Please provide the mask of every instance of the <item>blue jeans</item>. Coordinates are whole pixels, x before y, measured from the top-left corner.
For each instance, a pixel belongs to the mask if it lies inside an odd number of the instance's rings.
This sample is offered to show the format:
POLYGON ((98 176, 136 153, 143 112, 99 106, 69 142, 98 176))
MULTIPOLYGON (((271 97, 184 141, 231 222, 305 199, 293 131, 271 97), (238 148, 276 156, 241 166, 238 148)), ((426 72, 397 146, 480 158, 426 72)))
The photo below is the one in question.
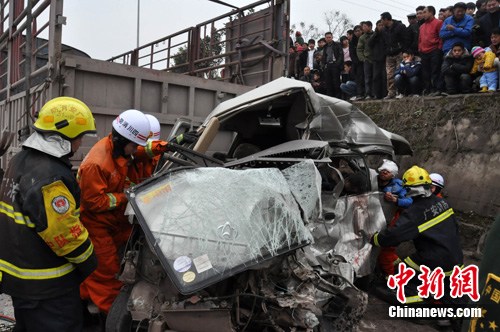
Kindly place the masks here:
POLYGON ((352 81, 347 81, 346 83, 342 83, 340 86, 341 91, 347 95, 349 97, 355 96, 357 92, 357 86, 356 82, 352 81))

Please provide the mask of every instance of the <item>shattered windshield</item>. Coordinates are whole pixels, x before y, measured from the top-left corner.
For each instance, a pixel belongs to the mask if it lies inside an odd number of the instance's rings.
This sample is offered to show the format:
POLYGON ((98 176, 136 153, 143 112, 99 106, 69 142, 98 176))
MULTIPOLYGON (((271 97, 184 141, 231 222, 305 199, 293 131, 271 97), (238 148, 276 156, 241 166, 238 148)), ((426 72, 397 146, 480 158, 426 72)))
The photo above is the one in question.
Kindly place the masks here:
POLYGON ((319 201, 321 178, 312 161, 306 161, 281 171, 276 168, 233 170, 222 168, 199 168, 173 172, 160 177, 157 181, 139 187, 131 197, 132 204, 150 243, 173 281, 182 293, 186 294, 208 286, 267 259, 307 244, 312 240, 312 236, 304 224, 304 219, 314 218, 321 208, 319 201))

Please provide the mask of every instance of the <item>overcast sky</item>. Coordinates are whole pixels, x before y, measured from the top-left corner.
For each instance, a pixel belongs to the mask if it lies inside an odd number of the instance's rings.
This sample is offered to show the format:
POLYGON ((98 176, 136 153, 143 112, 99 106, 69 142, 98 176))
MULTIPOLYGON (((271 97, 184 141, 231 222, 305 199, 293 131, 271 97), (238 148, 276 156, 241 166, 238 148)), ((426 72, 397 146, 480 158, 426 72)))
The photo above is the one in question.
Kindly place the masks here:
MULTIPOLYGON (((64 5, 64 14, 67 18, 67 23, 63 29, 63 43, 77 48, 98 59, 105 59, 135 49, 137 41, 137 16, 138 0, 65 0, 64 5)), ((140 0, 140 30, 139 39, 141 45, 148 43, 231 11, 231 8, 206 0, 140 0)), ((381 12, 388 11, 396 18, 407 24, 406 14, 414 11, 420 0, 336 0, 332 1, 324 0, 291 0, 291 23, 298 23, 302 21, 308 24, 314 23, 321 31, 326 31, 326 25, 323 18, 323 13, 333 10, 338 10, 346 15, 355 23, 365 20, 371 20, 374 24, 379 18, 381 12)), ((429 2, 438 9, 453 4, 457 1, 443 0, 433 0, 429 2)), ((240 7, 253 3, 253 0, 225 0, 225 2, 240 7)))

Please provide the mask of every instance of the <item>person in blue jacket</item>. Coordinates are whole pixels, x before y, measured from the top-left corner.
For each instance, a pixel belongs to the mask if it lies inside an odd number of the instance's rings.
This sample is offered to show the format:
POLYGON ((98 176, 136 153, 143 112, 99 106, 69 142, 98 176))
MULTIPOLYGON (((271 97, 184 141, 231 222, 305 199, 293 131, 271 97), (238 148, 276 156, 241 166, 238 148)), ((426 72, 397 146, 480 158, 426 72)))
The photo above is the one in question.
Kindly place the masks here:
POLYGON ((378 169, 379 173, 378 178, 378 182, 380 190, 385 193, 384 198, 386 201, 394 203, 397 207, 405 208, 409 207, 413 201, 411 197, 406 197, 407 191, 403 186, 402 180, 397 178, 398 172, 398 167, 395 162, 390 160, 384 159, 382 165, 378 169))
POLYGON ((414 56, 413 51, 408 50, 403 52, 403 59, 395 73, 395 82, 398 92, 397 99, 401 98, 406 95, 418 96, 420 92, 421 88, 421 78, 420 80, 421 65, 420 61, 416 60, 414 56))
POLYGON ((447 54, 457 42, 463 43, 466 49, 470 51, 471 47, 472 33, 472 28, 474 24, 474 19, 466 13, 467 5, 463 2, 458 2, 453 7, 453 15, 445 19, 442 25, 439 35, 443 41, 443 45, 442 49, 444 54, 447 54))

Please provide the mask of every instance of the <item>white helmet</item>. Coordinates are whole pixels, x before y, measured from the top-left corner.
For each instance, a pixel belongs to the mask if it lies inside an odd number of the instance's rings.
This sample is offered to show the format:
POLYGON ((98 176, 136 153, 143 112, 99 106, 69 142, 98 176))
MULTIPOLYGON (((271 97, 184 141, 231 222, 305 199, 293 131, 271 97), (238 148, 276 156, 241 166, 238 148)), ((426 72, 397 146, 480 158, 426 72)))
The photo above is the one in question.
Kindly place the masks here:
POLYGON ((161 128, 160 124, 158 120, 155 116, 149 114, 145 114, 148 120, 149 120, 150 128, 150 137, 149 139, 154 141, 155 140, 160 140, 161 128))
POLYGON ((112 125, 115 130, 122 136, 132 142, 145 147, 150 134, 150 127, 148 118, 140 111, 132 109, 123 112, 117 116, 112 125))
POLYGON ((440 174, 436 173, 431 173, 430 176, 433 186, 434 185, 441 188, 444 188, 444 179, 440 174))

